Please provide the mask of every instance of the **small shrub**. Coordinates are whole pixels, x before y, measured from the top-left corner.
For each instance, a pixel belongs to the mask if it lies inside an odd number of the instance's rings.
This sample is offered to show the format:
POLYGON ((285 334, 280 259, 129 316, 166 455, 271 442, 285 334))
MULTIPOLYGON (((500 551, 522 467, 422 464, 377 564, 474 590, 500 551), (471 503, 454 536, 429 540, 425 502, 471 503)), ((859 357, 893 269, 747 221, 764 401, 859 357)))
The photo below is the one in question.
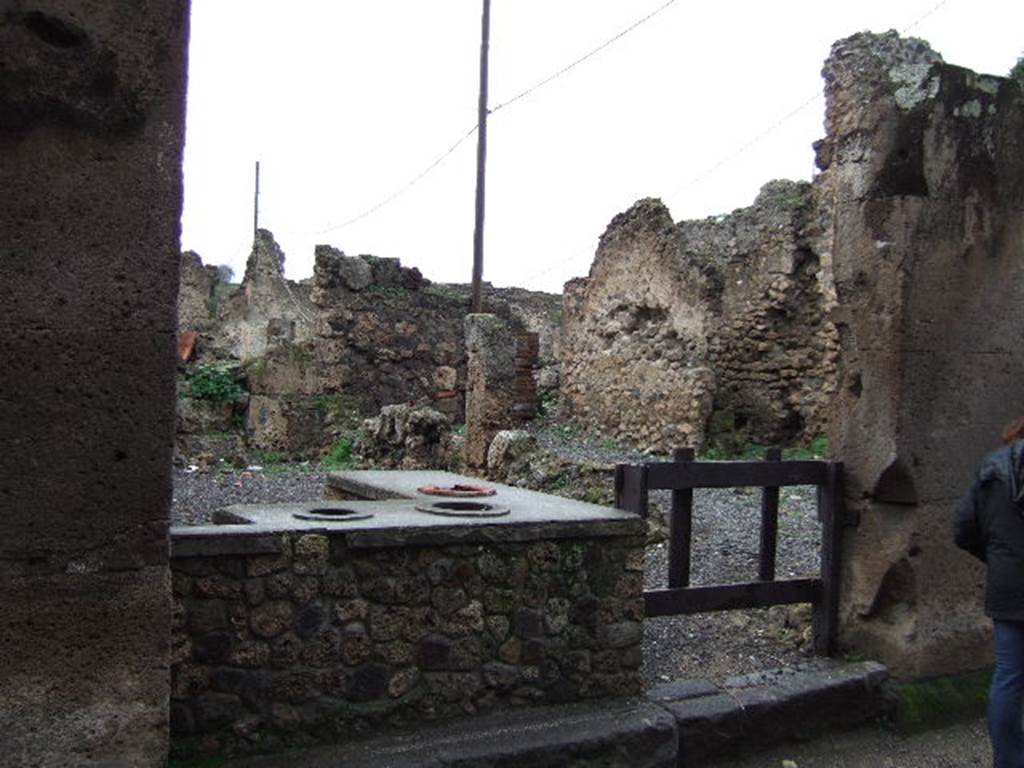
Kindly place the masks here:
POLYGON ((190 381, 190 390, 192 398, 218 403, 226 402, 244 397, 246 393, 245 389, 236 381, 232 372, 222 365, 212 364, 206 364, 198 367, 190 381))
POLYGON ((355 463, 353 452, 354 439, 351 437, 341 437, 334 443, 329 451, 324 457, 322 461, 323 466, 334 469, 346 469, 352 467, 355 463))

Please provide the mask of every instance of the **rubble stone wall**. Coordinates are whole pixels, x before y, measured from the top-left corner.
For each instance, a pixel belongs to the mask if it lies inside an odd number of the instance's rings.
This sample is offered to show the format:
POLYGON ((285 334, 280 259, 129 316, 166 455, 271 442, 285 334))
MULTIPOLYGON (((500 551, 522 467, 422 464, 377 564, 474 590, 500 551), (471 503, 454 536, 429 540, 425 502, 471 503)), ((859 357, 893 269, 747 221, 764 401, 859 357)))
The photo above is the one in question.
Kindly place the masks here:
POLYGON ((859 523, 846 534, 841 641, 885 662, 898 676, 925 677, 979 668, 990 664, 990 622, 981 615, 983 567, 953 546, 950 530, 951 513, 981 455, 996 447, 1002 426, 1020 413, 1024 397, 1024 361, 1017 343, 1024 331, 1024 98, 1017 81, 977 74, 945 63, 921 41, 889 35, 860 34, 836 43, 826 64, 827 136, 818 149, 821 188, 828 198, 837 300, 836 320, 841 341, 840 380, 829 447, 846 465, 848 509, 859 523))
POLYGON ((521 706, 634 695, 641 691, 643 538, 639 535, 544 539, 499 543, 367 548, 349 548, 343 535, 295 532, 273 536, 216 536, 205 554, 192 538, 187 553, 173 555, 174 614, 171 721, 174 754, 254 752, 319 742, 346 742, 369 730, 408 728, 425 722, 521 706))
MULTIPOLYGON (((395 259, 347 255, 331 246, 317 246, 314 277, 296 284, 283 276, 284 257, 270 232, 259 230, 243 283, 226 297, 212 267, 204 267, 195 254, 184 254, 180 306, 181 330, 198 334, 197 356, 186 371, 214 361, 245 366, 239 375, 251 393, 245 415, 245 443, 252 449, 307 457, 330 445, 341 431, 354 429, 364 417, 375 415, 385 405, 407 403, 431 406, 458 423, 464 419, 467 362, 462 322, 468 311, 469 293, 465 286, 432 284, 415 269, 405 268, 395 259)), ((526 291, 487 288, 485 306, 521 333, 538 328, 541 365, 552 369, 552 327, 557 321, 558 297, 526 291)), ((180 410, 179 452, 187 455, 212 443, 203 426, 212 424, 218 443, 224 425, 190 415, 205 415, 208 404, 189 402, 186 391, 180 410)), ((520 412, 534 402, 525 396, 520 412)))
POLYGON ((565 409, 595 430, 647 449, 665 451, 684 446, 702 447, 709 433, 737 433, 757 442, 790 442, 817 435, 823 427, 823 408, 834 388, 835 331, 826 319, 829 302, 821 272, 827 267, 815 248, 815 195, 809 183, 773 182, 765 186, 754 205, 726 216, 674 224, 667 209, 658 200, 643 200, 613 220, 602 237, 589 277, 567 283, 562 346, 562 396, 565 409))
POLYGON ((4 3, 0 34, 0 323, 4 363, 0 376, 0 510, 4 528, 0 544, 0 723, 1 763, 14 766, 164 766, 168 741, 170 581, 167 550, 174 415, 176 298, 179 270, 188 2, 140 0, 130 6, 62 0, 4 3))

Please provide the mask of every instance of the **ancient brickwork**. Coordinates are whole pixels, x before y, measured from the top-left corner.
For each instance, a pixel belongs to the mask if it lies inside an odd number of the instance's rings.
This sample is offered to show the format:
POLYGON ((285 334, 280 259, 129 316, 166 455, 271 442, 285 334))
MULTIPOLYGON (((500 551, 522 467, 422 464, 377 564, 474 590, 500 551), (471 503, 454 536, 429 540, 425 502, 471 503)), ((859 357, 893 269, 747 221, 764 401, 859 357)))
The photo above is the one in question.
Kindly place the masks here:
POLYGON ((408 728, 424 722, 513 707, 631 695, 641 691, 642 536, 615 536, 465 545, 347 548, 344 536, 294 532, 252 546, 219 544, 220 554, 197 555, 173 556, 174 613, 171 709, 173 749, 178 754, 264 751, 316 742, 346 742, 371 729, 408 728))
POLYGON ((946 65, 924 42, 887 35, 860 34, 836 43, 826 64, 827 136, 818 146, 819 182, 831 216, 830 235, 838 305, 835 315, 841 342, 840 383, 830 438, 831 451, 846 463, 848 511, 859 523, 845 535, 842 640, 869 656, 882 659, 897 675, 923 677, 979 668, 989 663, 989 623, 981 614, 982 567, 952 546, 949 521, 955 501, 967 486, 975 463, 997 444, 1002 425, 1019 414, 1024 397, 1024 362, 1017 343, 1024 332, 1024 142, 1024 101, 1019 83, 946 65))
POLYGON ((613 220, 600 242, 589 278, 567 283, 563 342, 562 393, 566 410, 592 428, 647 449, 666 451, 679 446, 703 446, 709 427, 715 440, 725 436, 759 442, 793 442, 821 432, 822 411, 834 388, 835 333, 826 318, 827 293, 822 290, 822 263, 812 243, 816 225, 815 198, 810 185, 775 181, 765 186, 754 205, 723 217, 673 224, 667 209, 657 200, 643 200, 613 220))

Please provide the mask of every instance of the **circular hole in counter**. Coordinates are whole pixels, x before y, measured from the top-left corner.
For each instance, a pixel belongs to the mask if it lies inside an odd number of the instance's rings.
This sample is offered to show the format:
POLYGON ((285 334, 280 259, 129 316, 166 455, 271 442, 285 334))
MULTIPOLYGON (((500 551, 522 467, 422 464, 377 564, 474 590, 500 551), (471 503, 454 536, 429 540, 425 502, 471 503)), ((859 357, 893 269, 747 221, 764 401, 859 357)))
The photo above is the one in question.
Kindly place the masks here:
POLYGON ((293 517, 300 520, 339 522, 348 522, 368 519, 373 517, 373 513, 369 512, 362 512, 346 508, 338 507, 319 507, 311 509, 293 513, 293 517))
POLYGON ((508 515, 510 511, 509 507, 474 501, 442 501, 424 505, 419 505, 415 507, 418 511, 430 514, 457 517, 496 517, 508 515))

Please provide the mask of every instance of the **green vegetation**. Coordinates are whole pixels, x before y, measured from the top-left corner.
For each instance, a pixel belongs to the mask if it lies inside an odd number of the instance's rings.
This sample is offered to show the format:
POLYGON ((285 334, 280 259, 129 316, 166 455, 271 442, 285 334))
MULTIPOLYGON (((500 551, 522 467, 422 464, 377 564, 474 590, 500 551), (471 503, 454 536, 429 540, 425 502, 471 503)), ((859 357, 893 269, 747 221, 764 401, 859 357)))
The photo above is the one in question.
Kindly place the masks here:
POLYGON ((322 465, 327 468, 334 469, 348 469, 355 465, 355 460, 353 453, 354 438, 350 436, 344 436, 336 440, 329 451, 324 457, 322 461, 322 465))
POLYGON ((433 283, 424 287, 423 291, 428 294, 435 296, 446 301, 457 302, 465 302, 469 298, 466 292, 461 291, 454 287, 446 284, 433 283))
POLYGON ((251 358, 243 363, 244 369, 249 377, 259 379, 266 375, 268 365, 266 357, 262 357, 251 358))
POLYGON ((245 389, 237 382, 233 373, 227 366, 216 364, 204 364, 197 368, 190 381, 190 393, 193 398, 208 401, 212 403, 221 403, 243 398, 246 394, 245 389))
POLYGON ((330 423, 343 429, 356 429, 361 423, 364 417, 358 399, 340 394, 329 394, 316 396, 316 403, 330 423))
POLYGON ((985 711, 992 670, 983 670, 958 676, 892 685, 892 689, 896 702, 896 724, 903 731, 917 731, 979 716, 985 711))
POLYGON ((799 459, 803 460, 816 459, 824 459, 828 453, 828 441, 826 436, 819 436, 813 440, 806 446, 784 449, 783 454, 783 459, 799 459))
MULTIPOLYGON (((756 460, 763 459, 766 447, 755 443, 748 443, 731 435, 719 438, 716 442, 708 446, 700 455, 700 459, 709 461, 728 460, 756 460)), ((782 449, 782 456, 783 460, 803 460, 824 459, 828 452, 828 442, 826 437, 820 435, 807 445, 782 449)))
POLYGON ((250 457, 253 462, 265 468, 278 466, 282 464, 283 458, 280 453, 273 451, 254 450, 250 457))
POLYGON ((408 295, 408 289, 400 286, 386 285, 372 285, 364 292, 370 295, 384 298, 389 297, 399 297, 408 295))
POLYGON ((548 418, 554 415, 558 412, 559 402, 559 395, 557 390, 548 390, 541 393, 538 399, 537 418, 548 418))
POLYGON ((1012 78, 1024 83, 1024 54, 1017 61, 1008 74, 1008 77, 1012 78))

